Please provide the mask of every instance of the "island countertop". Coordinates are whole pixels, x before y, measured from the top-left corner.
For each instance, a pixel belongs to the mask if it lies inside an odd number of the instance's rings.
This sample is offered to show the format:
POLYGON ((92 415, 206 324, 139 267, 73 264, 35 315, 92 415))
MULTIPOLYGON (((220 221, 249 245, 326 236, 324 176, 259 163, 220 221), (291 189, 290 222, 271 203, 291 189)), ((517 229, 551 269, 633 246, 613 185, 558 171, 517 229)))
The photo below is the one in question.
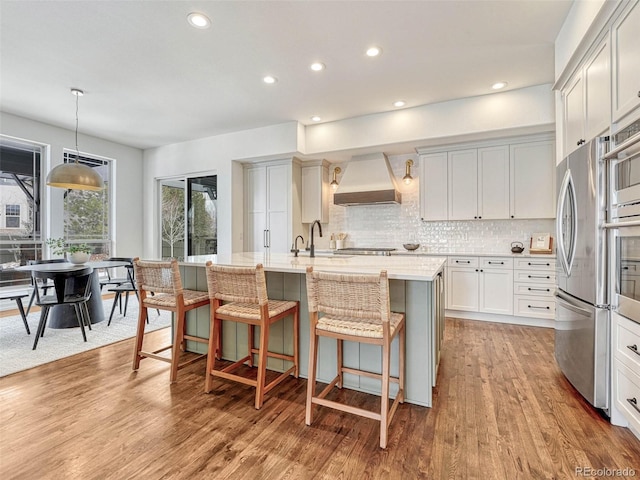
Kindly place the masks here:
POLYGON ((296 257, 292 254, 252 252, 243 252, 229 255, 206 255, 190 256, 179 264, 186 266, 204 266, 207 261, 211 261, 215 264, 224 265, 249 267, 261 263, 266 271, 290 273, 305 273, 307 266, 312 266, 317 270, 348 274, 377 274, 382 270, 386 270, 390 279, 426 281, 432 281, 444 267, 446 263, 447 257, 381 256, 319 255, 315 257, 301 256, 296 257))

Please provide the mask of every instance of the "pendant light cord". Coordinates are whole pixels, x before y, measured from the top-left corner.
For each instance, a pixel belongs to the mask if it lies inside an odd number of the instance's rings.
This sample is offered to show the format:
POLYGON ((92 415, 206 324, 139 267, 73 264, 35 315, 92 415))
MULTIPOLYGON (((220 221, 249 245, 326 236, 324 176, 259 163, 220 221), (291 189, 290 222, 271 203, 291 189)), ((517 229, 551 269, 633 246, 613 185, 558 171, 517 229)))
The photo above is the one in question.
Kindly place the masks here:
POLYGON ((75 131, 75 135, 76 157, 76 162, 74 163, 79 164, 78 160, 80 155, 79 153, 78 142, 78 131, 79 119, 78 115, 79 105, 79 96, 80 95, 76 94, 76 105, 75 118, 76 122, 75 131))

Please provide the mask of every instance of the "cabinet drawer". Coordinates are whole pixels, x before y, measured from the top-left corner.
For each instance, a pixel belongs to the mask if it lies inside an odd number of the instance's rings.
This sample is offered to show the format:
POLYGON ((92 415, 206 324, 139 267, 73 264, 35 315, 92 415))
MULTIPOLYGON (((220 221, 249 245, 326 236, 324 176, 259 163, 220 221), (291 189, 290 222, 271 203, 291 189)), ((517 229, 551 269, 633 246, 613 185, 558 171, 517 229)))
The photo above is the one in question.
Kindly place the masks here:
POLYGON ((517 295, 514 298, 514 315, 520 316, 555 319, 555 299, 550 298, 548 299, 537 297, 533 297, 517 295))
POLYGON ((555 271, 535 271, 515 270, 514 275, 514 279, 516 282, 531 283, 544 284, 548 284, 555 285, 556 281, 556 275, 555 271))
POLYGON ((516 258, 515 261, 515 269, 523 270, 555 270, 556 264, 555 259, 543 258, 540 259, 536 258, 516 258))
POLYGON ((448 261, 447 265, 451 267, 471 267, 478 268, 478 257, 469 257, 457 256, 455 257, 448 257, 448 261))
POLYGON ((555 287, 551 285, 543 285, 532 283, 514 283, 514 294, 519 295, 549 297, 554 298, 554 293, 555 287))
POLYGON ((615 330, 614 334, 616 339, 615 346, 616 350, 615 355, 618 359, 634 370, 640 373, 640 324, 634 322, 618 315, 615 315, 615 330))
POLYGON ((512 269, 513 267, 513 258, 495 257, 479 257, 479 263, 481 268, 489 268, 512 269))
POLYGON ((624 415, 630 423, 634 426, 636 430, 640 430, 640 377, 623 364, 615 361, 613 372, 613 393, 614 401, 617 407, 624 415))

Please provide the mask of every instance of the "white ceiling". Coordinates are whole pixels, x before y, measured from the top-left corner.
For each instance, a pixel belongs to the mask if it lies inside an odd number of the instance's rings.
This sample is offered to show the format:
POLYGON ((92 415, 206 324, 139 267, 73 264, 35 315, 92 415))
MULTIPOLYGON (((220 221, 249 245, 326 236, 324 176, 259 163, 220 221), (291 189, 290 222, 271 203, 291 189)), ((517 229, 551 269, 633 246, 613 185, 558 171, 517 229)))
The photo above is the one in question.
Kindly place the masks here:
POLYGON ((511 89, 554 82, 553 43, 571 5, 571 0, 377 1, 48 1, 0 0, 0 110, 73 130, 75 126, 75 97, 68 91, 73 87, 86 90, 79 103, 79 131, 141 149, 236 131, 292 121, 310 125, 312 114, 329 121, 391 110, 394 100, 405 99, 407 107, 490 93, 490 84, 503 79, 511 89), (213 25, 204 31, 192 28, 185 19, 194 10, 210 16, 213 25), (366 58, 364 51, 371 45, 382 46, 383 52, 379 58, 366 58), (313 61, 325 62, 327 69, 317 74, 308 68, 313 61), (269 73, 280 80, 270 87, 261 81, 269 73))

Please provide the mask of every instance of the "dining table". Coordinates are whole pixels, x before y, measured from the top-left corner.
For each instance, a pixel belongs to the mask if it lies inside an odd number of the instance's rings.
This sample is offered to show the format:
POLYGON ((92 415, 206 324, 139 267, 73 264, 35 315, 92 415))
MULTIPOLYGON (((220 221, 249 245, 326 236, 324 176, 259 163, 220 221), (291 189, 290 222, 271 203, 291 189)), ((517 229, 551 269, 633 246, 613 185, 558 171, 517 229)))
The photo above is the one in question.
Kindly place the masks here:
MULTIPOLYGON (((130 265, 128 261, 102 260, 92 261, 81 264, 76 264, 68 262, 25 265, 23 266, 15 267, 15 271, 36 271, 59 272, 63 273, 76 271, 80 272, 90 266, 93 270, 91 280, 91 296, 87 304, 89 312, 90 322, 93 324, 104 321, 106 317, 104 312, 99 278, 98 273, 100 269, 123 267, 130 265)), ((47 325, 50 328, 58 329, 79 327, 73 305, 56 305, 51 309, 47 325)))

